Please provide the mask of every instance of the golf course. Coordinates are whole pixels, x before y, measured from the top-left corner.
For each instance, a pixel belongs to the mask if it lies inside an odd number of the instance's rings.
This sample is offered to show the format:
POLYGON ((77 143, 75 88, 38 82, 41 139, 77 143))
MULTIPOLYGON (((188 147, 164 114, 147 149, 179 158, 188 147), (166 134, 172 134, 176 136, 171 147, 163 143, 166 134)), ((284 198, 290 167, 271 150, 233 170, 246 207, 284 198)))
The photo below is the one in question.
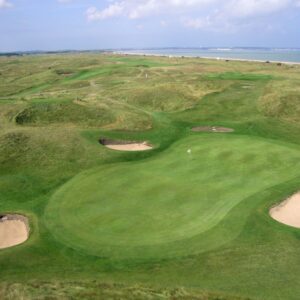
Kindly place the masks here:
POLYGON ((278 63, 135 55, 90 52, 60 54, 9 56, 0 56, 0 299, 92 299, 279 300, 300 300, 300 85, 300 65, 278 63))

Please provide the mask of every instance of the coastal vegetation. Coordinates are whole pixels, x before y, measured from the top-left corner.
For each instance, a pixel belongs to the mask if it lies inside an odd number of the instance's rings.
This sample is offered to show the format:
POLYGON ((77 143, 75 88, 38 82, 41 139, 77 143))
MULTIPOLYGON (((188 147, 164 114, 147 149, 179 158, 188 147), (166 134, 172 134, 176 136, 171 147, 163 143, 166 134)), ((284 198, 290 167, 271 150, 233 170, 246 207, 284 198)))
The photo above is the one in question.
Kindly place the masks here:
POLYGON ((212 60, 195 58, 131 56, 100 53, 69 53, 40 55, 0 57, 0 214, 16 214, 25 216, 29 219, 30 238, 22 245, 0 250, 0 299, 197 299, 202 300, 225 299, 298 300, 300 296, 299 278, 300 274, 300 229, 281 224, 270 217, 269 211, 271 207, 300 190, 300 87, 300 65, 212 60), (104 138, 111 140, 147 143, 153 148, 146 151, 118 151, 110 149, 98 142, 104 138), (231 130, 219 132, 213 128, 227 128, 231 130), (210 130, 192 130, 206 127, 210 130))

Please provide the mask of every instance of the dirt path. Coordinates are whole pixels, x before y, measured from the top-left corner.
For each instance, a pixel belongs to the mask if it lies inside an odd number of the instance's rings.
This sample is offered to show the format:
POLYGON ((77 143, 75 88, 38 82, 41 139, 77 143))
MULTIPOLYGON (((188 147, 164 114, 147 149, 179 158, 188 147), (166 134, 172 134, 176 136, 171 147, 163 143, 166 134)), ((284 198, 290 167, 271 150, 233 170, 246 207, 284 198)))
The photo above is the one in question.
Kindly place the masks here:
POLYGON ((274 207, 270 210, 270 214, 272 218, 284 224, 292 226, 298 228, 300 228, 300 191, 280 204, 274 207))

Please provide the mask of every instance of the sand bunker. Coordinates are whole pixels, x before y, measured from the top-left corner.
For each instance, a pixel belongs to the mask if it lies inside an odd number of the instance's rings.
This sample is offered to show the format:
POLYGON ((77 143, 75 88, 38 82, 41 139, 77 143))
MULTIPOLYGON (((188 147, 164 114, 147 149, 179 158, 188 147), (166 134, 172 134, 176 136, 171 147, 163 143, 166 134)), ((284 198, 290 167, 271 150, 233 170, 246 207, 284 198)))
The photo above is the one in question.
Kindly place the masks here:
POLYGON ((104 138, 99 140, 100 144, 101 144, 105 146, 110 149, 121 151, 144 151, 149 150, 153 148, 148 142, 125 141, 116 140, 104 139, 104 138))
POLYGON ((298 228, 300 228, 300 192, 297 193, 280 204, 274 207, 270 210, 270 214, 272 218, 284 224, 292 226, 298 228))
POLYGON ((14 246, 20 244, 24 242, 28 239, 29 235, 29 226, 27 218, 23 216, 19 215, 3 215, 5 216, 0 216, 0 249, 2 249, 14 246))
POLYGON ((234 129, 222 127, 208 126, 200 126, 192 128, 192 131, 197 132, 213 132, 222 133, 233 132, 234 130, 234 129))

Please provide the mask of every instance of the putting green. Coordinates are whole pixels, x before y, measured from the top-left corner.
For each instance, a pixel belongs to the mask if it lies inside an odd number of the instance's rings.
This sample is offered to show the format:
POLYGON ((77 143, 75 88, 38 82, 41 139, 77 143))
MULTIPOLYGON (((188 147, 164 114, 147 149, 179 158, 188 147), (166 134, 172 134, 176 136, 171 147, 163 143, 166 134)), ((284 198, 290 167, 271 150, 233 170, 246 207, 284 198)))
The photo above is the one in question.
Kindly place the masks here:
POLYGON ((132 257, 139 258, 181 256, 204 251, 222 245, 235 237, 242 229, 247 216, 260 199, 260 194, 267 189, 293 178, 299 176, 300 158, 299 148, 259 138, 235 135, 214 135, 205 133, 191 136, 181 140, 159 155, 143 161, 109 165, 80 174, 60 188, 51 199, 45 211, 46 223, 56 238, 69 246, 97 256, 123 259, 132 257), (237 205, 241 207, 238 214, 234 213, 234 209, 237 205))

